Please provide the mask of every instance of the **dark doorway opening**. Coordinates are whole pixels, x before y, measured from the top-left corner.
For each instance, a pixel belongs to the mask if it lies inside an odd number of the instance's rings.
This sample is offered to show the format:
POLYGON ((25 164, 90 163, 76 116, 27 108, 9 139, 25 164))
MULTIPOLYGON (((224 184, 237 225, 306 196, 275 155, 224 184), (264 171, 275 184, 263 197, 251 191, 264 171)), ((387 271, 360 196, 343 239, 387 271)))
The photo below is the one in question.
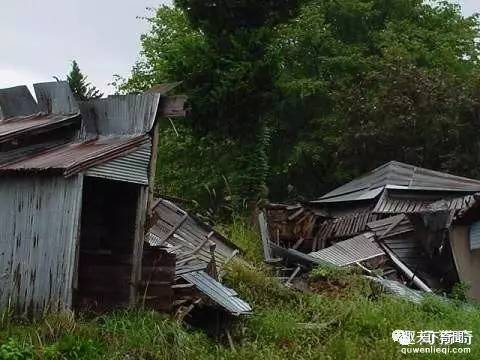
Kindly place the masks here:
POLYGON ((82 210, 78 256, 78 261, 75 297, 75 307, 80 309, 101 312, 128 305, 129 301, 132 270, 132 257, 135 234, 136 212, 140 189, 139 185, 90 177, 85 177, 83 191, 82 210))

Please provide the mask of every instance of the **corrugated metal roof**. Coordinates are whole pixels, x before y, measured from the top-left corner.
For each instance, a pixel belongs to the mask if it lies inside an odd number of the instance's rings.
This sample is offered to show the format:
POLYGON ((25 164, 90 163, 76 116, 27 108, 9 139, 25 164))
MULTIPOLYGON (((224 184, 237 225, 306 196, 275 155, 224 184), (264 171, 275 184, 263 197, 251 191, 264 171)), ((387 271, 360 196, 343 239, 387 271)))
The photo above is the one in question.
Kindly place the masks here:
POLYGON ((401 213, 400 215, 388 217, 388 218, 375 221, 368 223, 367 226, 372 232, 374 232, 378 239, 382 239, 402 234, 407 233, 414 230, 414 226, 412 224, 406 216, 401 213))
POLYGON ((149 185, 149 170, 151 154, 151 145, 145 145, 129 154, 115 159, 105 163, 89 169, 86 173, 87 176, 96 177, 145 185, 149 185))
POLYGON ((24 85, 4 89, 0 89, 0 120, 21 116, 28 116, 40 112, 39 107, 32 95, 26 86, 24 85))
POLYGON ((439 208, 453 210, 461 210, 470 206, 474 201, 473 195, 469 195, 452 198, 451 193, 440 191, 421 196, 417 193, 411 190, 401 191, 401 196, 398 195, 399 192, 395 190, 387 190, 382 195, 376 204, 373 210, 374 213, 388 214, 411 213, 417 213, 432 209, 439 208))
POLYGON ((334 245, 316 252, 313 252, 309 254, 311 256, 333 264, 339 266, 344 266, 358 262, 364 261, 379 256, 385 255, 384 251, 379 246, 375 241, 373 233, 369 232, 357 236, 351 239, 339 242, 334 245))
POLYGON ((410 301, 416 303, 421 303, 424 298, 424 292, 416 290, 409 288, 401 283, 396 281, 375 277, 366 276, 371 280, 380 284, 385 290, 391 294, 399 297, 405 300, 410 301))
POLYGON ((474 205, 476 201, 476 194, 471 194, 473 195, 468 195, 460 197, 439 200, 429 205, 425 210, 434 210, 438 209, 443 210, 462 210, 467 209, 474 205))
POLYGON ((420 211, 424 209, 429 205, 437 199, 433 199, 416 198, 412 193, 412 196, 408 198, 404 197, 400 198, 392 197, 387 190, 385 191, 380 198, 376 204, 373 210, 374 213, 385 213, 389 214, 410 213, 415 213, 420 211))
POLYGON ((375 198, 382 193, 385 187, 380 187, 375 189, 369 190, 370 189, 365 189, 342 195, 336 196, 332 198, 321 199, 317 200, 311 201, 312 204, 325 204, 339 202, 357 201, 362 200, 370 200, 375 198))
POLYGON ((367 223, 375 220, 379 217, 367 209, 363 210, 331 219, 324 220, 320 225, 317 233, 318 239, 341 238, 351 237, 365 231, 367 223))
POLYGON ((480 191, 480 181, 422 168, 402 163, 395 161, 391 161, 354 180, 322 196, 318 201, 324 201, 329 198, 332 203, 337 196, 343 202, 346 195, 358 192, 362 195, 362 192, 368 193, 369 191, 390 186, 396 187, 401 189, 418 190, 445 191, 470 192, 475 192, 480 191))
POLYGON ((115 95, 102 99, 91 100, 80 104, 83 126, 83 135, 87 137, 90 134, 102 136, 138 136, 150 132, 154 124, 159 106, 160 97, 160 93, 115 95))
POLYGON ((177 260, 184 261, 182 267, 193 265, 197 266, 199 263, 208 264, 211 259, 211 254, 209 246, 210 241, 215 244, 215 259, 218 265, 225 263, 234 253, 238 248, 226 240, 223 236, 192 217, 182 209, 173 203, 161 198, 153 208, 156 219, 155 223, 151 228, 147 237, 147 241, 153 246, 167 246, 171 252, 177 253, 177 260))
POLYGON ((34 114, 34 115, 10 118, 6 120, 0 121, 0 142, 9 141, 21 135, 29 134, 52 130, 53 129, 74 124, 80 124, 80 114, 66 115, 48 114, 50 115, 40 114, 34 114))
POLYGON ((207 296, 216 303, 235 315, 250 314, 252 310, 251 306, 246 302, 238 297, 238 294, 233 290, 220 283, 203 271, 195 271, 197 272, 192 272, 181 275, 186 281, 196 286, 198 290, 207 296))
POLYGON ((30 172, 47 171, 45 170, 58 171, 67 177, 87 169, 94 166, 127 154, 142 146, 150 143, 150 138, 146 135, 133 138, 105 138, 83 142, 74 142, 30 157, 7 165, 0 166, 0 173, 30 172))

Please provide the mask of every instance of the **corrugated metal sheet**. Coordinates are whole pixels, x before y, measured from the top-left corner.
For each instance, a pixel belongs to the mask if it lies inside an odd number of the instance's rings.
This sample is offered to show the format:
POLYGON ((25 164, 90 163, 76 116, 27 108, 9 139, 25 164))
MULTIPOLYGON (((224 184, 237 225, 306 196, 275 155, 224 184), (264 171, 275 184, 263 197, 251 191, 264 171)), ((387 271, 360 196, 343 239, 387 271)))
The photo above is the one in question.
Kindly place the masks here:
POLYGON ((11 118, 7 120, 0 121, 0 142, 4 142, 12 140, 21 135, 31 134, 39 132, 47 131, 61 127, 80 123, 80 118, 79 114, 69 115, 56 115, 52 114, 48 115, 36 114, 31 116, 11 118))
POLYGON ((149 93, 147 94, 135 94, 110 96, 107 98, 88 101, 80 104, 83 124, 83 133, 86 138, 90 134, 104 136, 136 136, 148 133, 153 127, 156 117, 161 94, 155 93, 149 93))
POLYGON ((334 245, 316 252, 313 252, 309 254, 311 256, 333 264, 339 266, 344 266, 358 262, 364 261, 379 256, 385 255, 384 251, 379 246, 375 241, 373 233, 366 233, 357 236, 351 239, 339 242, 334 245))
POLYGON ((195 285, 198 289, 200 291, 216 303, 235 315, 248 314, 252 312, 251 306, 243 300, 239 298, 237 293, 233 290, 225 286, 211 277, 206 273, 202 271, 198 271, 180 275, 188 282, 195 285))
POLYGON ((476 200, 475 198, 476 194, 471 194, 473 195, 468 195, 460 197, 452 198, 448 198, 437 201, 428 206, 427 210, 465 210, 469 208, 475 204, 476 200))
POLYGON ((357 192, 361 193, 363 192, 367 193, 372 190, 392 186, 406 190, 423 190, 442 191, 475 192, 480 191, 480 181, 422 168, 394 161, 392 161, 373 170, 365 175, 350 182, 322 196, 318 201, 324 201, 330 198, 330 202, 334 202, 334 198, 338 197, 343 201, 341 197, 357 192))
POLYGON ((44 153, 51 150, 65 146, 68 142, 68 140, 61 139, 61 140, 52 141, 20 147, 12 150, 4 151, 0 152, 0 167, 8 164, 12 164, 22 160, 30 158, 40 153, 44 153))
POLYGON ((382 243, 390 249, 402 262, 415 271, 424 271, 428 270, 429 258, 422 245, 415 237, 413 232, 409 233, 405 233, 398 236, 390 237, 386 237, 382 239, 382 243))
POLYGON ((388 214, 411 213, 417 213, 432 209, 440 208, 454 210, 461 210, 470 206, 474 201, 473 195, 469 195, 458 197, 452 197, 451 194, 445 192, 439 191, 433 194, 419 194, 410 190, 398 192, 399 191, 387 190, 382 195, 376 204, 373 210, 374 213, 388 214))
POLYGON ((350 214, 331 219, 324 220, 320 225, 317 236, 319 240, 351 237, 365 231, 367 223, 378 219, 378 216, 367 209, 357 212, 353 212, 350 214))
POLYGON ((127 154, 146 144, 150 144, 150 138, 146 135, 133 138, 105 138, 84 142, 74 142, 53 150, 45 152, 11 164, 0 166, 0 173, 38 172, 39 171, 55 171, 60 173, 67 177, 92 167, 114 159, 127 154))
POLYGON ((480 221, 478 221, 470 225, 469 232, 469 236, 470 250, 476 250, 480 249, 480 221))
POLYGON ((79 113, 80 111, 78 104, 67 81, 57 81, 55 82, 50 82, 38 83, 33 85, 35 91, 39 109, 41 112, 49 114, 66 114, 79 113))
POLYGON ((110 161, 98 166, 89 169, 86 173, 87 176, 103 178, 113 180, 135 183, 143 185, 149 185, 149 170, 151 154, 151 147, 148 145, 142 147, 127 155, 110 161))
POLYGON ((433 202, 436 200, 415 199, 415 197, 409 198, 396 198, 389 196, 388 191, 385 191, 380 198, 375 206, 373 210, 374 213, 386 213, 390 214, 409 213, 413 213, 418 212, 424 209, 433 202))
POLYGON ((147 238, 151 245, 156 246, 160 245, 169 247, 169 251, 175 252, 180 260, 191 259, 182 265, 187 265, 203 263, 206 264, 210 262, 211 256, 209 245, 210 240, 215 244, 215 256, 217 264, 220 265, 232 257, 237 248, 217 232, 205 227, 201 222, 197 221, 180 208, 168 200, 162 199, 154 206, 156 221, 150 230, 147 238))
POLYGON ((40 112, 39 108, 32 95, 26 86, 11 87, 13 88, 0 89, 0 120, 21 116, 27 116, 40 112))
POLYGON ((371 280, 380 284, 385 290, 391 294, 399 297, 405 300, 410 301, 416 303, 421 303, 424 298, 424 292, 412 289, 404 285, 397 281, 390 280, 376 277, 372 277, 366 276, 371 280))
POLYGON ((399 214, 401 215, 394 216, 368 223, 367 228, 374 232, 378 240, 414 231, 414 226, 404 214, 399 214))
POLYGON ((380 187, 375 189, 369 190, 370 189, 361 190, 346 194, 337 196, 330 198, 315 200, 310 203, 314 204, 325 204, 339 202, 357 201, 362 200, 370 200, 375 198, 381 194, 384 190, 384 187, 380 187))
POLYGON ((0 307, 5 308, 10 307, 19 314, 34 313, 40 314, 47 309, 54 311, 71 307, 72 283, 74 267, 76 240, 77 239, 81 204, 82 180, 79 176, 68 179, 60 177, 30 177, 17 176, 2 178, 0 192, 0 307))

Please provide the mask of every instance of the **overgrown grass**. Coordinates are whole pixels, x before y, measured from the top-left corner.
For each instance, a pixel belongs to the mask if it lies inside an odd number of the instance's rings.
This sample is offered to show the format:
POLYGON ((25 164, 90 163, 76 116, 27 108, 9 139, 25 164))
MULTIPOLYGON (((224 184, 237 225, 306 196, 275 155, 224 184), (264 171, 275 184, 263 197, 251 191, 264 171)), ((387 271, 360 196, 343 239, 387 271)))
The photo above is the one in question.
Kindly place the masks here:
POLYGON ((256 264, 261 264, 263 260, 263 256, 262 243, 259 237, 259 235, 255 228, 249 224, 244 218, 238 217, 234 217, 232 223, 227 226, 219 226, 219 230, 224 234, 243 251, 243 255, 246 260, 256 264))
MULTIPOLYGON (((478 359, 480 355, 480 340, 476 341, 475 334, 480 334, 480 310, 475 307, 468 308, 459 302, 445 302, 432 297, 427 299, 420 305, 413 304, 385 294, 379 296, 377 287, 371 287, 359 274, 346 272, 331 274, 333 282, 344 281, 354 285, 339 287, 337 297, 329 292, 324 294, 295 292, 282 287, 275 281, 264 277, 259 271, 236 264, 232 264, 228 279, 235 288, 255 305, 255 314, 240 325, 242 336, 237 339, 246 349, 261 348, 272 349, 273 359, 396 359, 402 357, 399 345, 392 341, 391 334, 394 329, 417 330, 472 330, 474 335, 470 354, 457 355, 459 359, 478 359)), ((444 354, 432 355, 415 354, 415 358, 445 358, 444 354)), ((313 272, 314 281, 325 274, 323 269, 313 272)))
MULTIPOLYGON (((217 342, 198 331, 194 331, 164 315, 146 311, 123 311, 92 319, 76 317, 69 313, 49 316, 33 323, 14 321, 9 316, 0 317, 0 360, 47 359, 130 359, 172 359, 242 359, 396 359, 408 356, 400 354, 400 346, 391 340, 391 334, 394 329, 421 330, 473 330, 472 354, 452 355, 411 355, 410 358, 421 359, 439 358, 480 359, 480 310, 476 307, 467 308, 458 301, 445 302, 428 297, 420 306, 378 293, 378 288, 372 286, 354 271, 331 268, 317 268, 307 280, 311 292, 301 292, 286 288, 274 279, 268 269, 261 265, 248 265, 238 260, 229 265, 226 280, 254 309, 254 315, 239 319, 231 330, 235 349, 217 342)), ((245 222, 236 222, 229 231, 229 235, 245 249, 249 258, 257 260, 260 252, 258 237, 255 232, 247 227, 245 222)))

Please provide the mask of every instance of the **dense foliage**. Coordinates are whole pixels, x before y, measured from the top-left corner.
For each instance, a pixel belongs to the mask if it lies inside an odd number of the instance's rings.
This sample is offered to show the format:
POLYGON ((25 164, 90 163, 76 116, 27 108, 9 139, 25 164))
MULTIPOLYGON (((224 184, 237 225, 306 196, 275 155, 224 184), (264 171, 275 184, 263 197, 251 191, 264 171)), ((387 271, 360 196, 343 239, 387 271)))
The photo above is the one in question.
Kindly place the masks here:
POLYGON ((175 7, 160 7, 148 20, 152 26, 151 31, 142 37, 142 59, 134 68, 131 77, 119 85, 119 91, 140 91, 158 83, 183 80, 181 91, 188 94, 192 108, 189 118, 176 123, 165 122, 161 137, 158 191, 198 200, 203 208, 219 209, 218 203, 227 203, 229 208, 255 204, 259 199, 284 200, 301 197, 314 197, 336 185, 389 160, 395 160, 479 178, 479 143, 476 131, 480 124, 479 20, 476 16, 463 17, 458 6, 445 2, 424 3, 420 0, 354 0, 213 1, 178 0, 175 7))

